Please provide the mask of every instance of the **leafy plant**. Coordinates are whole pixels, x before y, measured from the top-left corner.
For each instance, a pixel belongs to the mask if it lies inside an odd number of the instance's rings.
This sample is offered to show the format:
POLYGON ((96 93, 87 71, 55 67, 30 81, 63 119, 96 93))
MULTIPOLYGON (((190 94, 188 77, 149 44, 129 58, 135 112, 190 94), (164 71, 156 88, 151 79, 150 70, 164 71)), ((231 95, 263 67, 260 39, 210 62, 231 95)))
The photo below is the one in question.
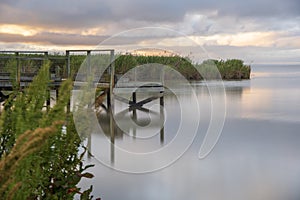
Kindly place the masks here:
POLYGON ((45 106, 45 102, 49 97, 49 74, 50 62, 46 61, 29 87, 22 92, 16 91, 14 98, 12 97, 6 102, 3 115, 1 115, 0 146, 0 197, 7 199, 73 199, 75 194, 80 194, 82 199, 92 199, 91 193, 92 187, 82 193, 77 185, 82 178, 92 178, 93 175, 84 171, 94 165, 83 166, 83 156, 85 151, 80 155, 78 153, 81 147, 81 143, 72 120, 71 114, 66 112, 66 107, 70 99, 70 95, 72 87, 72 81, 68 80, 62 83, 59 92, 59 98, 53 108, 46 111, 45 106))

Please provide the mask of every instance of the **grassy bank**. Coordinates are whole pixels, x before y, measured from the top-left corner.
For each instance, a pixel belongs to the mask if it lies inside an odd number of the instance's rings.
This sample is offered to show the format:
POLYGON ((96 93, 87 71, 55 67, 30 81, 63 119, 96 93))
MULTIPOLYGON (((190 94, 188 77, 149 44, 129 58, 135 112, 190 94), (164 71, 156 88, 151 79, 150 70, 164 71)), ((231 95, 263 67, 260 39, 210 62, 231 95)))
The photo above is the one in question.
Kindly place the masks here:
MULTIPOLYGON (((181 57, 177 56, 157 56, 125 55, 116 55, 115 64, 116 74, 124 74, 129 70, 137 66, 150 63, 156 63, 165 65, 169 66, 173 68, 182 74, 186 79, 191 80, 195 80, 212 79, 221 78, 224 80, 229 80, 236 79, 234 80, 248 79, 250 78, 251 68, 249 65, 245 65, 242 60, 235 59, 223 60, 207 60, 202 63, 194 63, 188 58, 181 57), (197 72, 196 67, 198 70, 197 72)), ((58 73, 62 77, 67 77, 67 73, 66 60, 63 55, 48 55, 49 59, 51 60, 50 71, 52 73, 58 73), (60 71, 57 71, 57 67, 59 67, 60 71)), ((33 72, 37 70, 37 66, 41 66, 43 61, 39 60, 23 60, 20 64, 22 67, 21 71, 28 72, 33 72)), ((83 62, 85 61, 86 57, 85 55, 71 55, 70 62, 71 70, 71 74, 75 74, 78 70, 83 62)), ((0 59, 0 72, 7 70, 5 66, 9 63, 9 59, 0 59)), ((108 55, 93 55, 98 58, 93 61, 101 60, 102 58, 106 61, 108 55)), ((93 63, 97 66, 97 61, 93 63)), ((30 55, 31 58, 35 55, 30 55)), ((22 55, 25 57, 27 55, 22 55)))

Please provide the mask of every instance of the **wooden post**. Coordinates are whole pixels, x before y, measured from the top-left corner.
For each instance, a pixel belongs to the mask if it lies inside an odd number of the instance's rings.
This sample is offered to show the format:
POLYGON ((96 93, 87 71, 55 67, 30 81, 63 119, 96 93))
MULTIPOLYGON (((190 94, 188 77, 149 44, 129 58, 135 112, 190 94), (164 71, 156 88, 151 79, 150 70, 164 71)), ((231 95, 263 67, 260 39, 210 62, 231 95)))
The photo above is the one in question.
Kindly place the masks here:
POLYGON ((113 115, 113 112, 110 108, 110 122, 109 120, 110 124, 110 134, 111 150, 111 162, 113 165, 115 158, 114 154, 115 146, 114 148, 115 140, 115 127, 113 115))
MULTIPOLYGON (((86 74, 86 80, 89 86, 88 86, 90 91, 91 90, 93 89, 93 80, 91 68, 91 52, 89 49, 87 52, 87 57, 86 61, 87 65, 86 74)), ((91 98, 88 103, 88 107, 89 109, 92 108, 93 101, 91 98)))
POLYGON ((89 49, 87 52, 87 71, 88 77, 89 79, 92 74, 91 65, 91 52, 89 49))
MULTIPOLYGON (((160 106, 164 107, 164 97, 163 94, 160 98, 160 106)), ((163 93, 163 91, 160 91, 160 93, 163 93)))
POLYGON ((56 99, 56 103, 57 103, 59 96, 59 88, 57 86, 55 89, 56 94, 56 98, 54 99, 56 99))
POLYGON ((132 100, 135 105, 137 101, 136 100, 136 92, 133 92, 132 95, 132 100))
POLYGON ((67 113, 70 113, 71 111, 71 104, 70 99, 67 104, 67 113))
POLYGON ((163 144, 164 142, 164 124, 161 128, 160 133, 160 143, 163 144))
POLYGON ((88 155, 87 153, 88 158, 91 158, 92 152, 92 147, 91 149, 92 143, 91 132, 88 133, 88 138, 87 143, 88 155))
POLYGON ((113 93, 114 83, 115 85, 114 81, 115 77, 114 78, 115 74, 115 70, 114 57, 114 50, 111 50, 110 53, 110 74, 111 72, 110 77, 110 86, 109 90, 110 96, 110 106, 112 110, 113 115, 114 113, 113 103, 114 105, 113 98, 113 93))
POLYGON ((67 59, 67 75, 69 79, 71 76, 70 61, 70 53, 67 49, 66 53, 67 59))
MULTIPOLYGON (((67 62, 67 77, 70 78, 71 78, 71 74, 70 63, 70 51, 67 50, 66 52, 67 62)), ((70 113, 71 101, 70 103, 71 99, 70 99, 67 104, 67 113, 70 113)))
MULTIPOLYGON (((133 120, 136 124, 137 122, 137 111, 135 106, 137 101, 136 94, 135 90, 132 94, 132 98, 133 106, 134 106, 132 112, 133 110, 133 120)), ((133 127, 133 137, 135 140, 136 136, 136 127, 133 127)))
POLYGON ((50 102, 51 95, 51 91, 49 87, 47 90, 47 94, 46 107, 48 112, 50 110, 50 106, 51 100, 50 102))
MULTIPOLYGON (((51 87, 52 86, 48 85, 47 94, 47 98, 46 103, 47 111, 51 110, 50 109, 51 101, 51 87)), ((43 64, 45 64, 48 59, 48 52, 44 52, 44 57, 43 64)), ((51 80, 51 72, 49 67, 49 80, 51 80)))
MULTIPOLYGON (((160 99, 160 116, 161 122, 162 120, 164 124, 164 97, 165 96, 161 96, 160 99)), ((161 144, 164 143, 164 125, 163 123, 162 126, 160 130, 160 140, 161 144)), ((163 91, 160 91, 160 93, 163 93, 163 91)))
POLYGON ((15 52, 16 60, 17 60, 17 64, 16 68, 17 66, 16 77, 17 86, 20 90, 21 88, 21 74, 20 63, 19 52, 15 52))
POLYGON ((110 96, 110 90, 107 90, 106 94, 107 92, 107 108, 110 109, 111 107, 111 103, 110 99, 111 101, 110 96))
POLYGON ((115 73, 114 56, 114 50, 111 50, 110 53, 110 79, 109 95, 108 97, 110 102, 110 119, 111 143, 111 162, 113 165, 115 158, 115 151, 114 153, 115 147, 114 145, 115 141, 115 132, 114 115, 114 104, 113 99, 114 101, 113 93, 114 83, 115 73))
POLYGON ((164 68, 160 69, 162 70, 160 76, 160 81, 162 85, 163 86, 164 86, 165 72, 164 68))

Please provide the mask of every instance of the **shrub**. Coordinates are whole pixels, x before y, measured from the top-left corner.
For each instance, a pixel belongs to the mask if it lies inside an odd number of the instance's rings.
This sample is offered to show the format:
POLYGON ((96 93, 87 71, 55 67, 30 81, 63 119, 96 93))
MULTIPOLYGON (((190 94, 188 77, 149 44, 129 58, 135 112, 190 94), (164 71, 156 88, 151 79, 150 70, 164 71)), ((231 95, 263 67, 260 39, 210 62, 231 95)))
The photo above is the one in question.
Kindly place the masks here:
POLYGON ((4 199, 72 199, 76 193, 81 194, 81 199, 92 199, 90 195, 92 187, 84 192, 80 192, 80 188, 76 186, 82 177, 91 178, 94 176, 84 171, 92 165, 83 167, 82 159, 83 155, 79 155, 80 146, 80 139, 75 129, 72 119, 71 114, 66 113, 66 107, 70 99, 70 95, 72 86, 72 82, 68 80, 62 83, 59 93, 59 98, 53 108, 46 111, 45 106, 45 102, 49 97, 49 72, 50 62, 46 61, 40 71, 28 88, 26 88, 23 92, 15 91, 11 98, 6 102, 3 115, 1 115, 0 146, 0 196, 4 199))

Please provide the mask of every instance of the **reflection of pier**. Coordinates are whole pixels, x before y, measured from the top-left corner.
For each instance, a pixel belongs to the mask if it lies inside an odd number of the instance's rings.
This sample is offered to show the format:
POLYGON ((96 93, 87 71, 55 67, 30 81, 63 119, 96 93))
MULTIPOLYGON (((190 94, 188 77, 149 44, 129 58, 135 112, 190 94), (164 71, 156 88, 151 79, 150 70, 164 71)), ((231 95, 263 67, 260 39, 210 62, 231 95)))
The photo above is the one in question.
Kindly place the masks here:
MULTIPOLYGON (((151 124, 151 128, 155 127, 159 128, 159 140, 162 145, 164 142, 164 104, 163 87, 160 85, 156 85, 152 87, 146 85, 143 87, 135 88, 131 95, 131 99, 127 99, 119 95, 114 93, 114 99, 119 101, 128 105, 128 107, 124 108, 117 112, 115 112, 115 107, 111 107, 108 109, 104 109, 98 113, 98 120, 104 135, 110 140, 110 157, 111 163, 114 163, 115 157, 115 144, 116 140, 123 140, 124 135, 128 135, 134 139, 144 138, 142 136, 137 134, 139 127, 145 127, 151 123, 151 120, 155 121, 160 123, 155 123, 151 124), (153 101, 158 99, 159 103, 159 109, 147 109, 144 105, 153 101), (137 98, 137 94, 142 93, 150 96, 140 100, 137 98), (135 125, 131 125, 133 121, 135 125)), ((88 139, 88 148, 91 153, 92 151, 92 141, 91 135, 88 139)), ((126 90, 127 88, 121 88, 126 90)))
MULTIPOLYGON (((132 88, 135 88, 133 92, 132 91, 132 96, 131 100, 129 99, 127 99, 119 95, 115 94, 114 95, 114 99, 120 101, 129 105, 130 110, 138 109, 142 109, 143 105, 153 101, 153 100, 160 99, 160 103, 162 107, 163 105, 164 100, 163 95, 164 89, 162 85, 160 84, 145 84, 147 85, 136 86, 138 87, 132 86, 132 88), (151 96, 142 100, 138 101, 137 100, 137 93, 151 93, 151 96)), ((120 88, 120 87, 116 88, 114 89, 116 90, 120 88)))

